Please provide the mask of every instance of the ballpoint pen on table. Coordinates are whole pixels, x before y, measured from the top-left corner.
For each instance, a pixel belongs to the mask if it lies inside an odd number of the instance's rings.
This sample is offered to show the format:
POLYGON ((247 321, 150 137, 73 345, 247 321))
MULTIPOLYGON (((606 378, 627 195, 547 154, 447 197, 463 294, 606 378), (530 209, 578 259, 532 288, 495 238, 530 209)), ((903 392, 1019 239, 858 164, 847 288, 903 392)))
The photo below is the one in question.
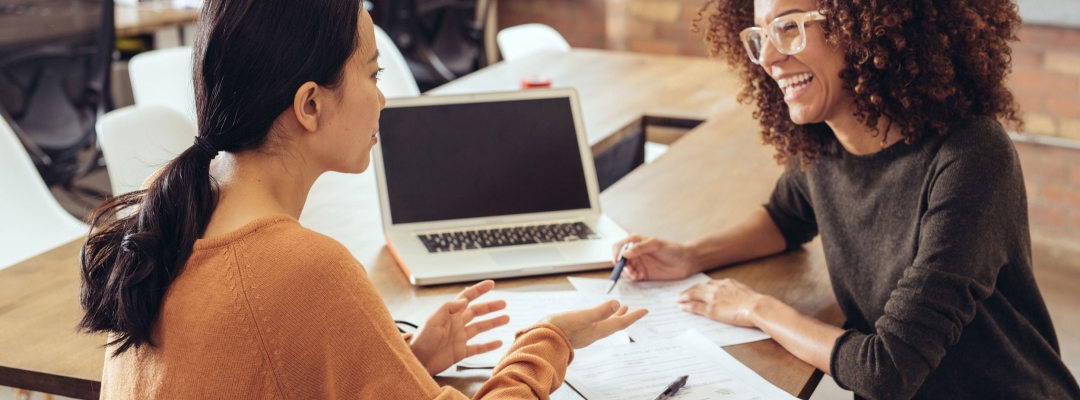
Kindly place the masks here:
POLYGON ((620 250, 617 257, 617 261, 607 286, 605 293, 609 294, 616 284, 625 266, 626 262, 624 255, 625 252, 633 247, 633 242, 625 243, 620 250))
POLYGON ((689 375, 683 375, 670 384, 665 388, 663 392, 656 396, 653 400, 666 400, 672 397, 686 384, 689 375))

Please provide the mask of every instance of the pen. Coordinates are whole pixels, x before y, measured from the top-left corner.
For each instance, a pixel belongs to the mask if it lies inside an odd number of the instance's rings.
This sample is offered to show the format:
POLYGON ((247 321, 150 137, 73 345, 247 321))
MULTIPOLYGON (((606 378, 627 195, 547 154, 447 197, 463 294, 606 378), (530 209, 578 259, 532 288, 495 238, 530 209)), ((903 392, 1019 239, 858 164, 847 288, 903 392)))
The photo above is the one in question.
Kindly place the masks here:
POLYGON ((629 242, 624 244, 620 250, 617 258, 617 262, 614 268, 607 287, 605 293, 609 294, 614 287, 617 282, 626 263, 626 260, 623 255, 626 251, 633 247, 633 242, 629 242))
POLYGON ((688 378, 688 375, 683 375, 677 379, 667 386, 663 392, 656 396, 653 400, 665 400, 670 398, 674 396, 685 384, 688 378))

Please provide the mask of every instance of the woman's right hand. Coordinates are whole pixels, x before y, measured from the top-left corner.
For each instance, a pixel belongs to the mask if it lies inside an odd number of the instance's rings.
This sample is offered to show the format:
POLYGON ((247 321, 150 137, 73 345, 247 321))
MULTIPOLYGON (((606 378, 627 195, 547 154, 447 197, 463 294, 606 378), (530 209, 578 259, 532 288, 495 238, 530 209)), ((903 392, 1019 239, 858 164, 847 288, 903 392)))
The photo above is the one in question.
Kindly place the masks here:
POLYGON ((698 272, 693 269, 691 251, 688 246, 652 237, 646 237, 634 234, 615 244, 613 257, 617 263, 619 251, 625 243, 633 243, 632 247, 623 254, 627 261, 623 271, 626 276, 635 281, 656 280, 676 280, 685 278, 693 273, 698 272))
POLYGON ((619 301, 609 300, 595 307, 587 309, 572 311, 556 314, 543 318, 540 322, 555 325, 568 337, 574 349, 579 349, 587 346, 598 340, 624 329, 643 317, 649 312, 645 309, 638 309, 628 313, 628 307, 624 305, 620 306, 619 301))

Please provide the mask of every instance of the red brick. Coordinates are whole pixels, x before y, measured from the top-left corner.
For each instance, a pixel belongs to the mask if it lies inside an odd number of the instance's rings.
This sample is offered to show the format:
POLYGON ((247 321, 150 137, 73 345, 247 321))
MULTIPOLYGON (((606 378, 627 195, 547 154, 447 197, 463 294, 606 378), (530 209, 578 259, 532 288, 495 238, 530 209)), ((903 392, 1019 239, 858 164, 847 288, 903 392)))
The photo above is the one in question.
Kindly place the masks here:
POLYGON ((1059 116, 1064 116, 1074 118, 1080 117, 1080 97, 1076 96, 1049 95, 1046 100, 1046 110, 1059 116))
POLYGON ((650 22, 638 20, 629 20, 627 23, 627 38, 634 39, 656 39, 656 26, 657 24, 650 22))
POLYGON ((528 0, 503 0, 498 2, 498 11, 501 18, 504 11, 512 11, 522 13, 528 13, 532 10, 531 5, 532 1, 528 0))
POLYGON ((1040 70, 1017 68, 1011 78, 1011 84, 1020 91, 1030 91, 1034 92, 1072 94, 1076 93, 1080 87, 1080 81, 1076 76, 1040 70))
POLYGON ((677 42, 701 41, 702 35, 701 33, 691 32, 689 23, 683 22, 678 22, 674 23, 657 24, 656 29, 656 38, 660 40, 674 41, 677 42))
POLYGON ((1068 181, 1069 177, 1069 169, 1063 160, 1048 156, 1042 149, 1036 149, 1029 152, 1025 151, 1020 153, 1020 160, 1025 180, 1037 183, 1064 183, 1068 181))
POLYGON ((1068 48, 1080 47, 1080 30, 1074 29, 1043 26, 1023 25, 1019 33, 1020 43, 1027 45, 1068 48))
POLYGON ((537 15, 535 18, 535 22, 547 25, 551 27, 565 37, 572 37, 574 30, 573 22, 565 18, 553 15, 537 15))
POLYGON ((628 45, 630 51, 636 52, 671 55, 678 54, 679 47, 676 43, 662 41, 642 39, 630 39, 628 45))
POLYGON ((574 29, 577 35, 591 38, 598 39, 602 42, 606 35, 606 22, 602 19, 599 21, 594 21, 590 19, 578 19, 574 24, 574 29))
POLYGON ((1030 222, 1033 227, 1062 229, 1067 228, 1068 222, 1068 212, 1060 208, 1038 204, 1030 204, 1029 207, 1030 222))
POLYGON ((1025 180, 1025 188, 1027 197, 1032 200, 1037 199, 1039 187, 1037 183, 1032 182, 1025 180))
POLYGON ((1040 190, 1040 199, 1049 204, 1054 204, 1069 208, 1080 212, 1080 188, 1071 187, 1066 185, 1054 184, 1046 184, 1040 190))
POLYGON ((1044 105, 1044 95, 1039 93, 1025 92, 1015 92, 1014 96, 1023 112, 1039 112, 1044 110, 1043 103, 1044 105))
POLYGON ((1080 212, 1073 212, 1072 215, 1072 229, 1076 232, 1080 233, 1080 212))
POLYGON ((500 9, 498 17, 499 29, 503 29, 532 22, 532 18, 527 14, 522 12, 500 9))
POLYGON ((684 56, 707 57, 709 56, 709 52, 704 43, 691 43, 680 46, 679 54, 684 56))
POLYGON ((1043 52, 1037 49, 1028 46, 1020 45, 1015 45, 1012 51, 1012 62, 1014 66, 1033 67, 1037 68, 1042 66, 1043 52))
POLYGON ((682 12, 681 20, 686 22, 690 22, 698 19, 699 13, 701 9, 701 5, 688 5, 683 7, 682 12))
POLYGON ((1080 165, 1074 165, 1071 169, 1071 180, 1072 184, 1076 187, 1080 187, 1080 165))

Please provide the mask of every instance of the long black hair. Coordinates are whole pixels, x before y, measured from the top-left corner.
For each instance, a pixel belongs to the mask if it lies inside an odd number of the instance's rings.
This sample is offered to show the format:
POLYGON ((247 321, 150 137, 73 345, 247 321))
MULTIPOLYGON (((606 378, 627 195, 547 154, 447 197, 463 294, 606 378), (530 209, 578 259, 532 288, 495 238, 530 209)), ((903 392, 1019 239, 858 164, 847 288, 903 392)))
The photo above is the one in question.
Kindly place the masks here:
POLYGON ((217 186, 209 174, 209 164, 217 151, 241 152, 262 147, 277 117, 292 106, 297 88, 309 81, 331 89, 341 85, 345 63, 358 47, 359 0, 209 0, 204 3, 194 50, 194 73, 199 145, 192 146, 166 165, 145 189, 109 199, 87 216, 93 230, 81 253, 81 304, 86 313, 77 327, 83 331, 113 333, 114 356, 143 345, 153 346, 150 335, 167 289, 191 255, 195 241, 203 235, 218 201, 217 186))

